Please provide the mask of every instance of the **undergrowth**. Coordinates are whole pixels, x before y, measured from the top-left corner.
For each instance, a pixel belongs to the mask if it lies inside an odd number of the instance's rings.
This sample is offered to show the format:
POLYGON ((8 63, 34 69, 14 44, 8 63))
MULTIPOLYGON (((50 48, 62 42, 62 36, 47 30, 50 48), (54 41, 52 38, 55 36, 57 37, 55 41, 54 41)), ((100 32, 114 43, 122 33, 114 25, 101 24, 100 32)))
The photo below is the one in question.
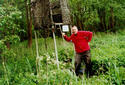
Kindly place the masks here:
POLYGON ((37 59, 36 57, 36 51, 35 40, 33 40, 32 48, 27 48, 27 41, 21 42, 11 46, 11 50, 8 50, 8 52, 4 54, 4 66, 1 58, 0 61, 0 85, 51 85, 85 85, 83 84, 90 85, 124 85, 125 83, 125 36, 122 31, 120 31, 116 33, 98 33, 94 34, 92 41, 90 42, 92 61, 92 74, 90 78, 86 78, 83 74, 83 79, 81 79, 75 76, 74 71, 74 50, 73 45, 72 43, 68 43, 62 39, 57 37, 56 37, 58 53, 59 63, 59 69, 57 69, 56 57, 55 56, 53 39, 51 38, 47 38, 47 50, 45 47, 44 41, 43 37, 38 39, 39 53, 40 57, 37 59), (36 61, 36 60, 40 61, 39 62, 39 66, 37 68, 36 61), (36 70, 39 68, 39 71, 36 70))

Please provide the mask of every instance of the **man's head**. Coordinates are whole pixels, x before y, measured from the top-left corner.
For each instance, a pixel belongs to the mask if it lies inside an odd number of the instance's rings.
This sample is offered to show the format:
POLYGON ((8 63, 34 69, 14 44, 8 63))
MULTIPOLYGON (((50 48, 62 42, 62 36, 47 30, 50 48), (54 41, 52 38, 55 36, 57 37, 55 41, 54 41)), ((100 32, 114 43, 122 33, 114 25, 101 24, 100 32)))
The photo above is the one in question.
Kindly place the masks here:
POLYGON ((73 26, 71 30, 73 34, 77 34, 78 30, 77 26, 73 26))

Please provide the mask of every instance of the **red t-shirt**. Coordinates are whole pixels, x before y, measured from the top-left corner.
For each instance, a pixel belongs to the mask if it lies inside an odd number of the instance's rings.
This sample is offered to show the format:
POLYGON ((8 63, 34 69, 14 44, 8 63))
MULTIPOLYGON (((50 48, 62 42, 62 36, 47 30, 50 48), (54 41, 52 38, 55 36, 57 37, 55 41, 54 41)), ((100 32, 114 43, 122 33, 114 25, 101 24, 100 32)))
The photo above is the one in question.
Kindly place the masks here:
POLYGON ((76 52, 79 53, 86 52, 84 51, 90 50, 90 46, 89 46, 88 42, 90 42, 92 38, 92 32, 86 31, 78 31, 77 34, 73 34, 69 37, 65 35, 64 38, 65 40, 70 42, 70 41, 74 43, 75 49, 76 52))

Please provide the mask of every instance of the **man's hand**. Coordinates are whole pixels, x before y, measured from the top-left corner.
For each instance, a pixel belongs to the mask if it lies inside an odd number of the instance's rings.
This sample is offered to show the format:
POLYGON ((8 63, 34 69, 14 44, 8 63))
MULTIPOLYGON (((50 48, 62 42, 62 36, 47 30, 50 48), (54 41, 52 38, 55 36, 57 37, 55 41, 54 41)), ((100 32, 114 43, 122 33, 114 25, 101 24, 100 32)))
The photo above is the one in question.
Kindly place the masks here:
POLYGON ((65 36, 65 33, 62 33, 62 36, 65 36))

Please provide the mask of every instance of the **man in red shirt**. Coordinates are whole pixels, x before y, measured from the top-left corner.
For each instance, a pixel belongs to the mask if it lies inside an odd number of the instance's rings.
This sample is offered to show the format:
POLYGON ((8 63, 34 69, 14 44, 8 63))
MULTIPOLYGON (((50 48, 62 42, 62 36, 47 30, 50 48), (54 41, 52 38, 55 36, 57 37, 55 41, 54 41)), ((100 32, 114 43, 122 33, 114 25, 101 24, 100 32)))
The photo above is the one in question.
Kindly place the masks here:
POLYGON ((77 27, 75 26, 73 26, 71 30, 72 32, 72 34, 69 38, 66 34, 65 36, 65 33, 62 33, 63 36, 66 41, 70 42, 70 41, 74 43, 76 53, 75 58, 75 72, 77 76, 83 75, 84 69, 82 66, 82 64, 86 63, 85 64, 85 71, 88 77, 90 75, 91 71, 91 60, 90 51, 90 47, 88 43, 91 41, 92 37, 92 32, 86 31, 78 31, 77 27))

